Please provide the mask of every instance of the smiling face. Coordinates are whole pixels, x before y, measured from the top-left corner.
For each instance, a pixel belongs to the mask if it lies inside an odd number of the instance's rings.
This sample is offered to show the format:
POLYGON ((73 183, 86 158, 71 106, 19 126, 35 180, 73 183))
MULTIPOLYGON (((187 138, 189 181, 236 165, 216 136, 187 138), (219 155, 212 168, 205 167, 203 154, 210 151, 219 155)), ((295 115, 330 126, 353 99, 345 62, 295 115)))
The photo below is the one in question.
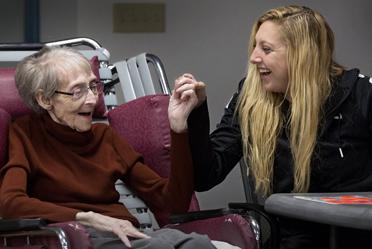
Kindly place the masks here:
MULTIPOLYGON (((52 119, 56 122, 70 127, 77 131, 82 132, 90 130, 92 123, 92 115, 98 99, 98 95, 94 95, 92 91, 89 89, 87 95, 80 98, 81 99, 74 100, 72 96, 61 94, 55 94, 50 100, 50 104, 47 110, 52 119)), ((70 93, 79 88, 89 87, 90 83, 94 82, 96 78, 92 71, 86 72, 87 71, 77 69, 72 72, 66 73, 61 85, 59 86, 58 91, 70 93)))
POLYGON ((265 21, 260 26, 255 37, 255 46, 250 58, 250 62, 256 65, 264 88, 267 91, 279 93, 285 93, 288 86, 288 76, 287 53, 287 47, 282 38, 279 25, 271 21, 265 21))

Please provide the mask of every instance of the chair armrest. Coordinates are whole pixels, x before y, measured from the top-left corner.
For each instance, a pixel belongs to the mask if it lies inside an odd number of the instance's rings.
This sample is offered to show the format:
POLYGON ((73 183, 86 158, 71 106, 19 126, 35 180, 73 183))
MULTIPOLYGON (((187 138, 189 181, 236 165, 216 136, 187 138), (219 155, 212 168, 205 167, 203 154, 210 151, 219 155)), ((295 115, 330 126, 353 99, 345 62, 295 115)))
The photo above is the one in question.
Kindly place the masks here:
POLYGON ((230 209, 235 210, 235 213, 244 212, 253 211, 257 213, 261 216, 263 216, 269 223, 273 218, 273 216, 272 216, 266 212, 263 205, 252 203, 229 203, 228 206, 230 209))
POLYGON ((167 228, 177 229, 182 231, 186 233, 190 233, 194 232, 207 235, 211 240, 217 240, 226 242, 244 249, 257 249, 259 241, 256 239, 256 235, 251 226, 250 220, 247 219, 241 215, 237 214, 227 214, 219 216, 199 220, 195 220, 188 222, 174 224, 170 224, 165 226, 167 228))
POLYGON ((214 209, 212 210, 211 210, 194 211, 182 214, 172 214, 169 219, 171 224, 184 223, 197 220, 212 218, 221 216, 232 213, 231 210, 227 209, 214 209))
POLYGON ((46 220, 38 218, 34 218, 36 219, 0 219, 0 232, 11 232, 18 231, 31 230, 40 229, 48 224, 46 220))
POLYGON ((231 210, 236 210, 233 212, 243 214, 247 212, 252 212, 256 213, 260 217, 264 218, 268 224, 270 228, 270 248, 274 249, 279 248, 279 228, 278 223, 275 216, 272 215, 266 212, 263 205, 261 205, 253 203, 229 203, 228 205, 231 210))
POLYGON ((34 237, 37 241, 41 241, 49 248, 53 248, 55 247, 67 249, 73 248, 86 249, 94 249, 88 233, 83 225, 75 221, 62 222, 58 223, 51 223, 44 219, 37 218, 33 219, 0 219, 0 234, 4 241, 15 239, 15 241, 27 237, 34 237))

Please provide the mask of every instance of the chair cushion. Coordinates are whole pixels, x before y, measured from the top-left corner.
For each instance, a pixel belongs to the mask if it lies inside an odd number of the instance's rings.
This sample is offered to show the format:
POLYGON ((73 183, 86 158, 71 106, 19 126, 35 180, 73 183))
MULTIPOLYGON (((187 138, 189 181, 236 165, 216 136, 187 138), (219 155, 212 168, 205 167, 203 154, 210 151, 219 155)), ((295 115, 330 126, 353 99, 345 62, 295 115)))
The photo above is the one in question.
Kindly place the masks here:
MULTIPOLYGON (((21 98, 16 87, 14 78, 15 74, 15 68, 0 68, 0 108, 5 110, 14 118, 27 114, 31 113, 30 107, 27 107, 21 98)), ((94 116, 96 118, 104 117, 106 112, 106 108, 104 102, 104 97, 101 93, 97 105, 95 109, 94 116)), ((93 72, 99 79, 99 61, 97 55, 90 60, 91 67, 93 72)))

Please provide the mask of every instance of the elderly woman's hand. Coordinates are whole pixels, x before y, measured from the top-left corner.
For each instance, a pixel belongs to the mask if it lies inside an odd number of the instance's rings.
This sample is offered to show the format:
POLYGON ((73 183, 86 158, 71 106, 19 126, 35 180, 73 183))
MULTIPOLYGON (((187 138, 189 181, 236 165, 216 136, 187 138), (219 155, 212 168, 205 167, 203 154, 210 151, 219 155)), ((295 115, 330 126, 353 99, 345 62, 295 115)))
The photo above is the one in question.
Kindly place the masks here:
POLYGON ((112 232, 118 236, 127 247, 131 247, 131 245, 128 237, 137 238, 150 238, 149 236, 141 232, 136 228, 132 225, 131 221, 114 218, 97 213, 91 212, 80 212, 76 214, 76 220, 84 225, 89 226, 101 231, 107 231, 112 232))
POLYGON ((187 130, 187 119, 192 110, 196 107, 200 105, 204 102, 206 98, 205 83, 196 80, 193 75, 189 74, 184 74, 176 79, 174 89, 171 96, 168 111, 168 113, 171 129, 176 132, 183 132, 187 130))

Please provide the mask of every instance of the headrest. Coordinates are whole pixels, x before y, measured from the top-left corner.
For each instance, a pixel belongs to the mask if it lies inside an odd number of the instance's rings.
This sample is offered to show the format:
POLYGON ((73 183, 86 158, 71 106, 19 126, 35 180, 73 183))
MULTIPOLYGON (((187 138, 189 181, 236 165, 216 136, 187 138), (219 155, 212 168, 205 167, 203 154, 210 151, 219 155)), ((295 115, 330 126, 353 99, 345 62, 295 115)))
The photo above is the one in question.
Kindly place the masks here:
MULTIPOLYGON (((29 107, 27 107, 21 98, 16 87, 14 78, 15 74, 15 68, 0 68, 0 107, 10 114, 12 118, 15 118, 32 112, 29 107)), ((94 113, 94 117, 99 118, 104 116, 106 112, 106 108, 104 102, 104 97, 101 93, 94 113)), ((99 61, 97 55, 90 60, 93 73, 99 78, 99 61)))
MULTIPOLYGON (((106 108, 104 100, 104 95, 103 93, 99 95, 99 97, 93 116, 96 118, 100 118, 105 117, 106 113, 106 108)), ((93 56, 90 61, 91 67, 93 72, 97 78, 98 79, 100 79, 99 69, 100 65, 100 63, 97 56, 93 56)))
POLYGON ((0 107, 8 112, 13 118, 27 114, 31 112, 31 111, 24 103, 20 96, 16 87, 14 78, 15 72, 15 68, 0 68, 0 90, 1 88, 0 97, 0 107))

